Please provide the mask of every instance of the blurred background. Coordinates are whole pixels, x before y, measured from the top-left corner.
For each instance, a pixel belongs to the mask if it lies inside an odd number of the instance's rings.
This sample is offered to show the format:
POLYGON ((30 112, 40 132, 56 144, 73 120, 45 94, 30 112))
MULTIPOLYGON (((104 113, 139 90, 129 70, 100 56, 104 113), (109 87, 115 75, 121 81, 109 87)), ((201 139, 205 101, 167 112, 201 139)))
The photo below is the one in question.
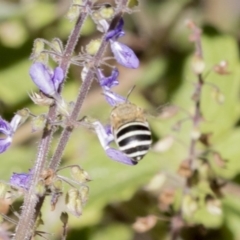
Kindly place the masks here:
MULTIPOLYGON (((221 213, 211 218, 207 215, 203 215, 198 222, 198 226, 194 228, 195 222, 183 232, 182 239, 240 239, 240 206, 239 202, 240 192, 240 150, 239 146, 240 138, 239 122, 240 118, 239 104, 240 74, 239 56, 240 0, 234 0, 140 0, 139 11, 125 17, 125 36, 119 40, 132 48, 139 58, 141 63, 138 69, 127 69, 118 65, 120 73, 119 79, 120 84, 115 91, 125 96, 132 87, 136 86, 130 97, 131 101, 154 114, 164 105, 175 104, 190 112, 193 107, 191 97, 196 79, 192 71, 190 58, 194 50, 194 46, 189 40, 189 31, 184 23, 191 18, 203 31, 203 53, 206 66, 206 81, 219 87, 221 93, 220 100, 213 87, 205 85, 202 97, 202 110, 205 121, 201 129, 204 133, 212 133, 211 144, 227 161, 225 168, 214 167, 215 174, 228 182, 221 204, 221 213), (228 61, 230 74, 221 76, 211 72, 212 67, 223 60, 228 61)), ((188 155, 191 127, 191 122, 187 122, 177 132, 172 130, 174 124, 186 116, 183 112, 169 119, 162 119, 150 117, 149 121, 152 128, 155 148, 136 166, 131 167, 116 163, 107 158, 95 135, 87 129, 79 128, 74 131, 63 158, 62 166, 78 164, 91 176, 89 200, 83 210, 83 215, 79 219, 70 214, 68 240, 76 239, 97 240, 141 240, 170 239, 170 222, 168 214, 162 210, 159 198, 161 180, 166 188, 177 188, 180 184, 176 173, 179 165, 188 155), (144 220, 141 226, 134 224, 137 218, 152 215, 160 217, 158 223, 148 230, 144 230, 149 223, 144 220), (173 138, 178 140, 172 142, 173 138)), ((71 2, 67 0, 0 0, 0 115, 7 120, 11 120, 13 113, 27 106, 35 115, 47 112, 47 108, 34 105, 27 94, 36 89, 28 74, 31 63, 29 59, 35 38, 50 40, 58 36, 65 44, 74 24, 65 17, 71 2)), ((32 133, 30 120, 16 132, 13 143, 8 151, 0 155, 0 179, 8 181, 13 172, 27 172, 31 167, 36 155, 40 132, 32 133)), ((111 109, 104 99, 98 85, 94 84, 83 106, 81 116, 87 115, 107 123, 111 109)), ((50 210, 49 198, 47 199, 42 213, 44 222, 40 229, 52 234, 48 239, 61 239, 62 225, 59 219, 61 211, 66 211, 63 196, 56 207, 55 211, 50 210)), ((74 101, 80 85, 80 67, 71 66, 63 94, 67 101, 74 101)), ((77 49, 78 51, 92 39, 100 36, 92 20, 88 19, 84 27, 77 49)), ((11 208, 6 204, 0 204, 0 211, 11 216, 13 211, 18 209, 21 203, 21 197, 11 208)), ((54 152, 59 132, 56 132, 50 155, 54 152)), ((68 170, 63 170, 60 175, 68 176, 68 170)))

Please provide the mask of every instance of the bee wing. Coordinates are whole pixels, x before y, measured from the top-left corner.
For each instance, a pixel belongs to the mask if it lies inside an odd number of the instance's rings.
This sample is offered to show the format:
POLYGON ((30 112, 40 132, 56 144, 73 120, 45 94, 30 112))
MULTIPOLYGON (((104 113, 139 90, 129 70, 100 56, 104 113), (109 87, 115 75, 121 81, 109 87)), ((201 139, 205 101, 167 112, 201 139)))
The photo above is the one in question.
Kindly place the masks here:
POLYGON ((145 110, 144 108, 144 114, 149 117, 156 118, 167 119, 172 117, 176 114, 178 113, 179 109, 180 108, 174 105, 169 104, 171 103, 167 103, 158 107, 154 110, 145 110))

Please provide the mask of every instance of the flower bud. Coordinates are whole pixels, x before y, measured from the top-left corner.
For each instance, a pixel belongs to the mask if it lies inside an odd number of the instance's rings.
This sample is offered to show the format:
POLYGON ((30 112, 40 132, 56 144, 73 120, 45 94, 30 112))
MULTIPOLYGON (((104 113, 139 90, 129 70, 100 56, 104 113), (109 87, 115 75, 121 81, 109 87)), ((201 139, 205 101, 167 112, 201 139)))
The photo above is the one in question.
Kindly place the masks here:
POLYGON ((49 54, 47 52, 43 52, 41 53, 36 57, 35 61, 38 62, 43 63, 41 64, 47 65, 49 60, 49 54))
POLYGON ((110 40, 110 46, 114 56, 117 62, 123 66, 127 68, 130 68, 135 69, 139 67, 139 60, 131 48, 124 44, 116 41, 110 40))
POLYGON ((61 40, 59 38, 55 38, 51 41, 51 45, 54 50, 58 53, 62 53, 64 48, 63 49, 63 44, 61 40))
POLYGON ((211 169, 208 163, 201 160, 200 161, 199 159, 198 164, 197 170, 199 175, 199 179, 204 180, 209 180, 211 177, 211 169))
POLYGON ((32 132, 35 132, 43 130, 45 126, 47 121, 46 116, 45 114, 41 114, 41 115, 34 117, 31 122, 32 130, 32 132))
POLYGON ((79 16, 80 12, 80 7, 78 6, 71 6, 68 11, 67 13, 67 17, 70 21, 71 22, 73 21, 79 16))
POLYGON ((53 181, 52 187, 53 187, 55 192, 59 192, 62 191, 63 187, 63 184, 61 179, 55 179, 57 180, 53 181))
POLYGON ((31 182, 32 175, 31 171, 28 173, 13 173, 10 179, 10 185, 14 187, 26 189, 28 189, 30 185, 30 180, 31 182))
POLYGON ((55 53, 56 51, 56 54, 50 54, 52 58, 55 62, 59 62, 61 60, 61 56, 63 52, 63 50, 64 50, 62 41, 58 38, 54 38, 51 42, 51 46, 55 53))
POLYGON ((82 202, 84 205, 87 201, 89 196, 89 187, 85 185, 81 186, 79 191, 80 191, 82 202))
POLYGON ((133 229, 138 232, 141 233, 145 232, 151 229, 156 225, 157 221, 158 220, 156 216, 152 215, 148 215, 150 216, 142 217, 138 217, 134 224, 133 225, 133 229))
POLYGON ((159 196, 158 200, 159 200, 160 205, 163 205, 168 206, 174 203, 175 191, 175 190, 168 188, 170 189, 167 189, 163 190, 159 196))
POLYGON ((78 166, 77 165, 72 167, 71 168, 71 174, 72 178, 81 184, 85 183, 91 180, 88 173, 84 170, 78 166))
POLYGON ((70 115, 69 110, 69 106, 65 101, 60 95, 56 95, 58 96, 55 96, 56 103, 58 112, 64 116, 68 116, 70 115))
POLYGON ((46 189, 44 181, 40 180, 36 186, 35 191, 37 195, 42 197, 42 195, 43 197, 46 191, 46 189))
POLYGON ((188 158, 187 160, 182 161, 179 167, 178 172, 179 175, 185 178, 190 178, 192 176, 193 172, 190 165, 188 158))
POLYGON ((230 74, 230 71, 228 69, 228 62, 224 60, 222 61, 217 65, 214 66, 214 71, 219 74, 221 75, 225 75, 230 74))
POLYGON ((215 101, 219 104, 223 104, 225 102, 225 98, 224 94, 219 91, 218 89, 214 88, 213 88, 212 92, 212 96, 215 101))
POLYGON ((69 217, 67 213, 66 212, 62 212, 60 217, 60 221, 61 220, 63 224, 67 224, 68 223, 68 219, 69 217))
POLYGON ((38 62, 31 65, 29 73, 33 81, 39 89, 40 90, 45 94, 54 98, 58 95, 58 91, 59 87, 63 81, 64 79, 64 75, 63 71, 60 67, 56 67, 53 72, 44 65, 44 64, 38 62))
POLYGON ((51 198, 50 202, 51 206, 51 210, 54 211, 59 198, 62 194, 62 192, 53 192, 51 198))
POLYGON ((198 140, 200 137, 201 135, 201 131, 200 133, 199 129, 195 128, 191 131, 191 138, 194 140, 198 140))
POLYGON ((163 186, 167 179, 166 175, 163 173, 157 173, 144 188, 144 190, 151 192, 156 192, 160 190, 163 186))
POLYGON ((45 46, 43 39, 37 38, 39 39, 35 39, 33 46, 32 54, 31 55, 31 59, 35 60, 40 55, 44 49, 44 44, 45 46))
POLYGON ((195 55, 192 60, 192 65, 193 71, 197 74, 202 74, 205 68, 205 63, 201 57, 195 55))
POLYGON ((101 40, 99 39, 94 39, 96 40, 91 40, 89 44, 87 44, 86 48, 86 52, 91 55, 92 55, 92 56, 96 54, 99 49, 99 48, 101 44, 101 40))
POLYGON ((65 201, 66 205, 67 208, 69 212, 73 214, 73 215, 77 217, 81 216, 82 212, 82 203, 81 196, 80 192, 76 189, 70 189, 66 195, 65 201))
POLYGON ((206 200, 206 205, 208 212, 212 214, 213 215, 222 215, 222 205, 220 200, 218 199, 211 198, 206 200))
POLYGON ((196 200, 191 196, 189 195, 185 195, 184 197, 183 195, 182 208, 182 212, 184 217, 190 217, 195 213, 198 208, 198 204, 196 200))
POLYGON ((127 4, 128 8, 134 8, 138 6, 139 6, 139 1, 137 0, 129 0, 128 2, 128 6, 127 4))
POLYGON ((99 13, 102 18, 107 20, 111 19, 114 15, 114 8, 110 5, 106 5, 102 6, 99 10, 99 13))

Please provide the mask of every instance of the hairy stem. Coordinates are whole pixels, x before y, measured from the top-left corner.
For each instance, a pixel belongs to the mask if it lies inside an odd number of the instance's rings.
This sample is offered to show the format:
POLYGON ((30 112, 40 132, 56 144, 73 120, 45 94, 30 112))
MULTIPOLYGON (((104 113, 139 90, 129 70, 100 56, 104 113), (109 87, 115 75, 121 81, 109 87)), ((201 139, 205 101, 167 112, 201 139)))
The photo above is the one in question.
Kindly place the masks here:
MULTIPOLYGON (((30 239, 33 233, 35 221, 40 211, 43 201, 39 201, 38 197, 35 193, 35 188, 40 178, 41 172, 43 171, 46 164, 48 151, 49 151, 51 141, 53 133, 53 130, 48 128, 48 126, 46 126, 43 132, 43 134, 39 145, 37 157, 33 169, 33 174, 30 187, 24 198, 24 202, 23 204, 22 211, 16 230, 15 235, 13 239, 20 240, 26 239, 30 239)), ((61 61, 60 66, 63 70, 66 77, 67 73, 70 64, 70 59, 76 46, 82 26, 88 14, 87 12, 81 13, 71 34, 69 38, 61 61)), ((49 110, 48 115, 48 121, 54 121, 56 117, 56 106, 52 106, 49 110)), ((91 1, 87 1, 86 4, 91 5, 91 1)))
MULTIPOLYGON (((37 157, 33 169, 33 174, 31 184, 28 191, 25 196, 21 215, 16 230, 15 235, 13 239, 18 240, 30 240, 34 232, 34 227, 36 219, 39 214, 45 198, 45 196, 39 198, 35 193, 35 188, 41 178, 41 174, 45 167, 46 166, 47 156, 54 130, 47 125, 44 130, 39 146, 37 157)), ((63 69, 64 74, 66 77, 70 64, 71 57, 77 43, 82 26, 89 13, 88 11, 83 11, 80 15, 72 32, 69 38, 66 46, 59 66, 63 69)), ((76 121, 84 100, 88 92, 94 77, 93 72, 89 70, 85 80, 79 92, 78 97, 71 115, 69 119, 70 123, 76 121)), ((50 164, 50 168, 56 170, 60 163, 63 152, 73 129, 71 126, 63 130, 63 132, 60 138, 58 146, 50 164)), ((112 22, 109 29, 110 30, 114 28, 122 15, 121 10, 127 7, 128 0, 123 0, 118 2, 117 12, 116 16, 112 22)), ((102 57, 107 46, 107 42, 103 39, 102 44, 98 52, 95 57, 94 65, 95 67, 100 65, 102 57)), ((48 116, 48 120, 53 123, 56 118, 56 105, 49 108, 48 116)), ((85 10, 91 8, 92 4, 91 0, 86 0, 85 10)), ((59 91, 62 92, 62 85, 59 91)))
MULTIPOLYGON (((99 67, 105 51, 107 47, 108 43, 105 39, 106 33, 102 38, 101 44, 98 51, 91 62, 92 68, 89 69, 85 79, 81 87, 73 110, 68 120, 69 124, 69 127, 66 127, 63 132, 61 136, 53 157, 50 164, 49 168, 53 170, 54 171, 56 171, 61 161, 62 156, 71 134, 73 130, 73 126, 76 121, 79 114, 84 101, 86 97, 92 83, 94 76, 93 72, 95 67, 99 67)), ((115 28, 122 16, 123 12, 119 11, 118 13, 117 11, 115 16, 110 24, 109 31, 115 28)), ((123 6, 123 3, 127 4, 128 1, 124 0, 122 0, 120 5, 123 6)))
MULTIPOLYGON (((193 131, 197 130, 200 123, 202 119, 201 106, 201 100, 202 90, 204 83, 202 75, 202 73, 198 73, 196 74, 197 78, 197 82, 195 86, 194 92, 192 96, 192 100, 194 101, 194 112, 192 118, 191 116, 192 122, 192 129, 193 131)), ((202 60, 203 58, 202 48, 201 41, 201 29, 198 28, 194 23, 190 21, 188 27, 190 28, 192 35, 192 40, 194 41, 195 47, 195 51, 194 55, 200 59, 202 60)), ((188 153, 188 164, 190 169, 193 170, 194 162, 196 158, 196 146, 198 141, 195 137, 191 137, 190 142, 188 153)), ((178 225, 177 223, 176 227, 173 223, 172 227, 170 240, 174 240, 178 239, 181 232, 181 229, 184 225, 182 215, 182 209, 180 209, 175 218, 177 218, 182 221, 182 224, 178 225)), ((184 189, 184 194, 188 194, 189 191, 191 186, 190 179, 191 178, 187 178, 186 183, 184 189)))

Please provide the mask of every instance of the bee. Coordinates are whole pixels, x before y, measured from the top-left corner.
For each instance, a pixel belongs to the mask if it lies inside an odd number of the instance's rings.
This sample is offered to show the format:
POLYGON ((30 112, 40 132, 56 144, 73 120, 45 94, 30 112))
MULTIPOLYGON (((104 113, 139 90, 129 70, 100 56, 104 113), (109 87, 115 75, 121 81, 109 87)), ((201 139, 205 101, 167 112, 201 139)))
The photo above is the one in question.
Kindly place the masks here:
POLYGON ((144 110, 134 104, 127 102, 116 105, 112 110, 110 115, 110 119, 111 129, 116 143, 120 151, 126 154, 130 158, 132 159, 133 163, 138 163, 146 154, 151 146, 152 141, 152 137, 150 127, 145 115, 144 110))

